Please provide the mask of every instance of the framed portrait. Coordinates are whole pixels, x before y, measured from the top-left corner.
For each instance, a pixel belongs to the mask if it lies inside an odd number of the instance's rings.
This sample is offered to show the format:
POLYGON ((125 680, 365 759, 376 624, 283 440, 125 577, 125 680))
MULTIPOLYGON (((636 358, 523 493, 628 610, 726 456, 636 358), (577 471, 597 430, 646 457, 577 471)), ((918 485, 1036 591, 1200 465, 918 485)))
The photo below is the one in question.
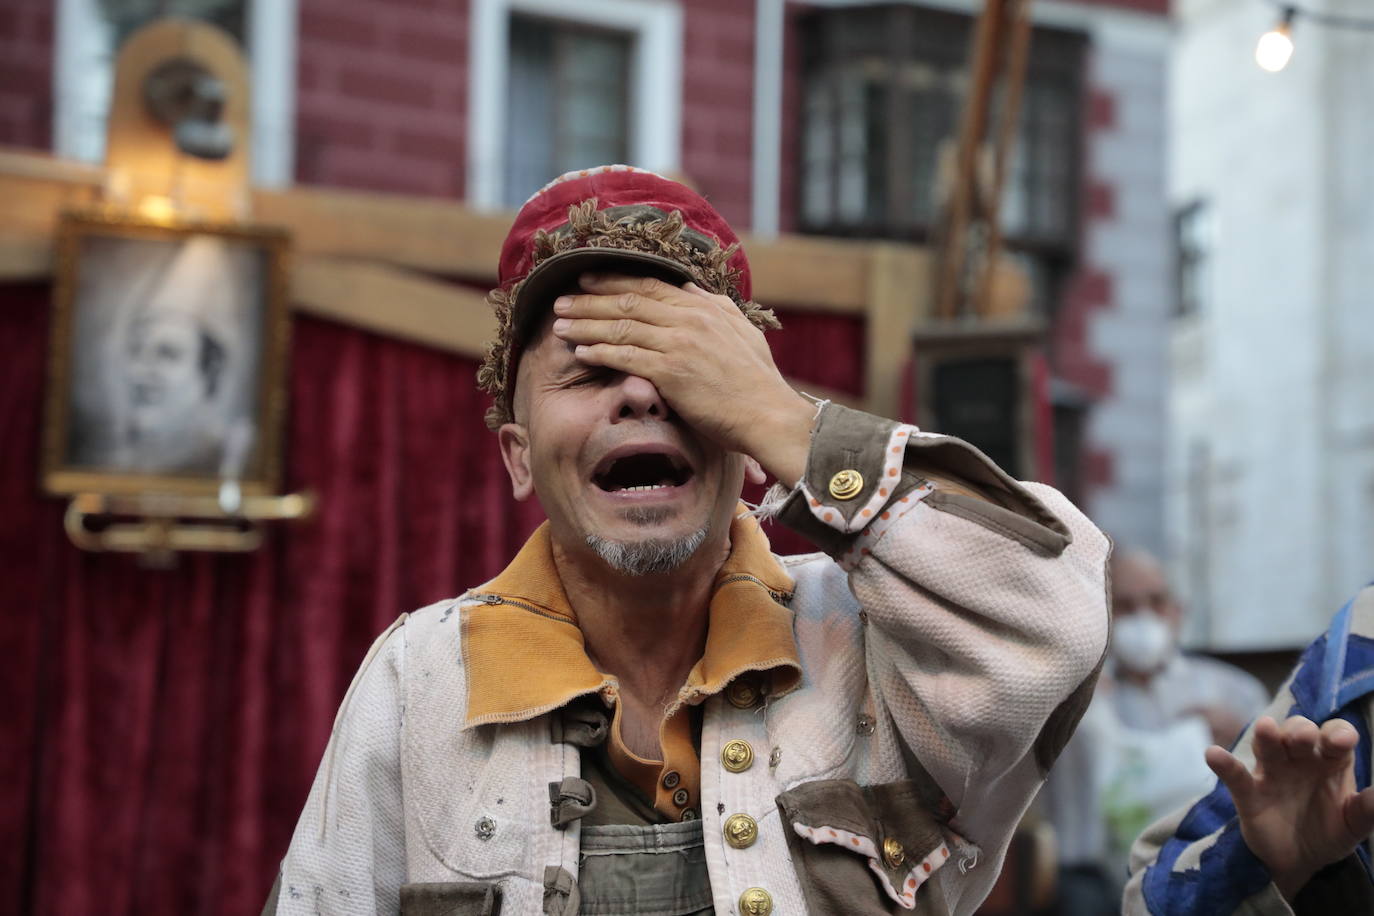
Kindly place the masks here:
POLYGON ((282 230, 242 226, 170 225, 87 214, 66 214, 59 227, 42 462, 42 486, 48 493, 214 493, 225 479, 237 480, 245 495, 279 492, 289 325, 287 294, 288 235, 282 230))

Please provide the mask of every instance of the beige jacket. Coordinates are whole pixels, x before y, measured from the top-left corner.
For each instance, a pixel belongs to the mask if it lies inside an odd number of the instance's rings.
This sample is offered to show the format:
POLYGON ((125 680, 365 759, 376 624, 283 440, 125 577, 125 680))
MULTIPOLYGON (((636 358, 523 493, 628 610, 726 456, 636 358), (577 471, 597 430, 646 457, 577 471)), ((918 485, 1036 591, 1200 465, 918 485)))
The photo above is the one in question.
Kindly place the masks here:
MULTIPOLYGON (((728 691, 702 696, 700 810, 717 913, 972 913, 996 879, 1010 836, 1085 707, 1108 639, 1107 539, 1053 488, 1013 482, 967 444, 831 405, 820 416, 805 477, 777 508, 777 517, 829 552, 781 559, 796 586, 789 603, 802 678, 787 692, 768 692, 752 707, 731 703, 728 691), (743 849, 726 842, 723 824, 737 812, 755 819, 758 837, 743 849), (749 744, 754 762, 738 773, 722 764, 722 749, 733 740, 749 744), (832 497, 830 482, 840 470, 857 470, 864 481, 856 498, 850 476, 832 497)), ((576 913, 580 823, 562 815, 579 785, 579 748, 567 710, 550 710, 518 722, 464 725, 469 679, 463 662, 465 619, 482 602, 468 595, 404 616, 377 640, 350 688, 267 909, 280 913, 491 912, 576 913)), ((538 658, 511 658, 511 665, 538 665, 538 658)))

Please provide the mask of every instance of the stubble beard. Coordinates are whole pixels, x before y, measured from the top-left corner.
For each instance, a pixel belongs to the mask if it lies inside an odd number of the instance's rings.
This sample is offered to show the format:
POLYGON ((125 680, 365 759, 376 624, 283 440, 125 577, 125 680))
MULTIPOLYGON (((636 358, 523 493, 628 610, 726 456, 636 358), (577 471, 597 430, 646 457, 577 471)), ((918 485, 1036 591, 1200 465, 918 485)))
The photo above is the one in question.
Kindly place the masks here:
MULTIPOLYGON (((587 545, 612 569, 629 576, 641 576, 666 573, 676 569, 692 557, 706 539, 709 528, 708 524, 681 538, 649 538, 631 541, 616 541, 590 533, 586 538, 587 545)), ((625 511, 623 517, 633 524, 644 526, 654 525, 664 521, 672 514, 672 510, 663 508, 632 508, 625 511)))

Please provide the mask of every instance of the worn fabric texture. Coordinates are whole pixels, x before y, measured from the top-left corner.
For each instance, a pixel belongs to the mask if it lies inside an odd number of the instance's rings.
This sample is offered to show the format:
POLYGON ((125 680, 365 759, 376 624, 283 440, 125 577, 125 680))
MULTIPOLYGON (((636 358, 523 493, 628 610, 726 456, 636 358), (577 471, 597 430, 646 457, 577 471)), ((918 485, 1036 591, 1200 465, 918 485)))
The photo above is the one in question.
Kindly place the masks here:
POLYGON ((777 696, 795 688, 801 675, 788 603, 795 585, 774 556, 756 520, 741 515, 731 525, 731 552, 717 573, 710 600, 705 652, 686 676, 660 727, 661 759, 646 760, 631 753, 621 737, 621 706, 613 701, 619 686, 613 677, 599 672, 587 655, 580 630, 557 573, 547 524, 536 531, 504 572, 468 595, 479 603, 464 610, 463 666, 468 678, 466 725, 518 721, 566 705, 572 698, 598 695, 614 706, 606 747, 612 767, 673 821, 699 805, 699 762, 694 739, 701 700, 748 672, 777 696), (541 659, 536 668, 511 663, 512 656, 541 659))
POLYGON ((581 840, 580 911, 591 916, 711 916, 714 912, 701 821, 659 825, 626 825, 584 826, 581 840))
MULTIPOLYGON (((803 677, 798 689, 754 707, 736 707, 718 693, 701 699, 701 812, 712 897, 718 912, 733 912, 746 888, 766 888, 779 914, 809 911, 776 798, 782 793, 819 778, 849 780, 860 786, 881 786, 909 779, 908 751, 949 801, 941 821, 959 855, 922 886, 916 911, 972 914, 996 877, 1013 829, 1042 781, 1046 753, 1036 753, 1046 723, 1093 675, 1105 651, 1107 539, 1058 493, 1043 485, 1011 483, 989 471, 1008 507, 1027 519, 1050 521, 1063 532, 1058 553, 1029 545, 991 526, 913 498, 890 511, 883 534, 846 569, 822 553, 781 559, 796 588, 790 607, 803 677), (742 850, 725 844, 723 822, 737 812, 755 818, 758 838, 742 850), (742 772, 729 772, 719 760, 730 740, 749 742, 756 761, 742 772)), ((314 912, 289 896, 289 888, 323 886, 337 913, 392 912, 403 882, 494 881, 512 912, 539 912, 547 868, 579 874, 581 827, 576 821, 559 830, 549 824, 548 785, 580 774, 581 748, 562 739, 561 717, 546 713, 489 725, 465 725, 468 685, 462 662, 465 612, 481 603, 462 596, 410 614, 381 636, 337 717, 334 733, 283 865, 280 913, 314 912)), ((815 436, 810 462, 840 470, 847 446, 815 436)), ((870 441, 886 446, 892 422, 870 417, 870 441)), ((855 893, 884 894, 876 880, 855 893)))
MULTIPOLYGON (((793 827, 787 836, 810 912, 865 914, 899 913, 912 908, 921 887, 949 863, 953 843, 947 820, 951 813, 920 803, 926 789, 924 777, 864 788, 849 780, 815 780, 804 782, 777 797, 784 820, 793 827), (897 841, 902 851, 901 859, 885 860, 881 843, 897 841), (883 894, 866 893, 876 874, 883 894)), ((921 895, 921 911, 930 915, 948 912, 936 895, 921 895)))
POLYGON ((493 885, 461 882, 437 883, 427 884, 414 884, 403 886, 400 893, 400 916, 498 916, 500 909, 499 893, 493 885))
MULTIPOLYGON (((1271 880, 1267 867, 1245 845, 1230 792, 1217 780, 1211 792, 1150 826, 1131 848, 1131 875, 1124 894, 1123 911, 1131 916, 1146 914, 1177 916, 1276 916, 1374 912, 1374 871, 1371 867, 1371 837, 1360 844, 1354 853, 1316 874, 1290 907, 1271 880)), ((1279 722, 1292 715, 1302 715, 1319 724, 1337 717, 1350 722, 1359 733, 1355 764, 1356 788, 1362 790, 1371 786, 1372 735, 1374 731, 1374 588, 1361 590, 1337 615, 1327 632, 1306 648, 1297 665, 1264 712, 1279 722)), ((1254 767, 1253 724, 1241 736, 1232 752, 1249 767, 1254 767)))

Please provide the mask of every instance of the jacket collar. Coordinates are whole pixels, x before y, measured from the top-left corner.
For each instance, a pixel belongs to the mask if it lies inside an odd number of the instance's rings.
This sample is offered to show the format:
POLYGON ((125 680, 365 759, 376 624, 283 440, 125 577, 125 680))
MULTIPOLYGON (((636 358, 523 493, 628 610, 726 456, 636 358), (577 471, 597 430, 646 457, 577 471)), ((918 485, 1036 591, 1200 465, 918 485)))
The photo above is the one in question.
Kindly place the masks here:
MULTIPOLYGON (((576 697, 599 692, 609 701, 615 688, 615 679, 598 671, 587 655, 584 640, 553 561, 548 522, 538 528, 503 572, 464 598, 462 651, 467 681, 467 710, 464 728, 485 724, 524 721, 563 706, 576 697)), ((777 696, 796 688, 801 670, 788 607, 795 585, 773 554, 756 518, 740 515, 731 524, 731 552, 717 574, 709 608, 709 623, 704 655, 692 669, 679 695, 681 702, 696 703, 723 689, 745 672, 770 672, 769 694, 777 696)))

